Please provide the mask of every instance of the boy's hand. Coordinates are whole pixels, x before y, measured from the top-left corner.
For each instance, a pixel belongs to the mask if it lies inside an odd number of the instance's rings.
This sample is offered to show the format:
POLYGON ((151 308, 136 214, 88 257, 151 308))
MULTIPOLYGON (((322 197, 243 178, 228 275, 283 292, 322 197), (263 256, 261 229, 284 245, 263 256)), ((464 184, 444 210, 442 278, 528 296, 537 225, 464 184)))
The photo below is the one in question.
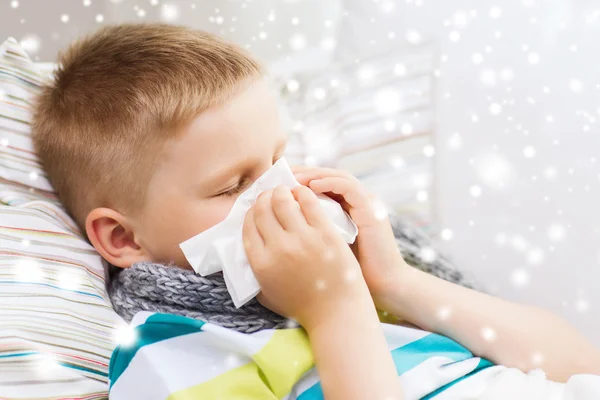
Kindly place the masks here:
POLYGON ((398 251, 389 219, 384 208, 372 194, 368 193, 360 181, 348 172, 330 168, 295 166, 291 168, 300 184, 307 186, 316 193, 323 193, 336 200, 351 217, 358 228, 358 237, 351 247, 360 264, 365 279, 377 304, 379 294, 384 293, 399 279, 399 275, 403 269, 408 267, 398 251))
POLYGON ((283 186, 262 192, 246 215, 243 227, 243 237, 245 250, 254 273, 261 286, 262 292, 258 298, 261 303, 272 310, 295 320, 307 329, 316 327, 332 315, 352 302, 367 299, 372 304, 366 284, 362 276, 360 266, 348 247, 324 213, 315 194, 308 187, 300 186, 293 189, 283 186))

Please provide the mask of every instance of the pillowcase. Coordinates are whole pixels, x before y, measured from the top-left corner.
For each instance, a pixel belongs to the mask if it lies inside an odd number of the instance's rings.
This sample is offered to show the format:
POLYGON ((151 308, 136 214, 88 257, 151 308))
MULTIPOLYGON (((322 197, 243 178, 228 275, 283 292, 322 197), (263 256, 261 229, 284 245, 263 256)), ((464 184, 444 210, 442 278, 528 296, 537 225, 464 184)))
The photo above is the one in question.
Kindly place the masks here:
POLYGON ((126 324, 113 310, 106 288, 107 263, 83 236, 78 228, 57 199, 34 153, 31 135, 32 102, 47 78, 36 66, 15 40, 11 38, 0 45, 0 398, 23 399, 69 398, 106 399, 108 395, 108 364, 116 343, 116 335, 126 324))
POLYGON ((53 191, 34 152, 30 128, 32 104, 36 95, 40 92, 40 88, 44 81, 44 76, 38 70, 36 66, 14 38, 9 38, 0 47, 0 177, 9 180, 24 184, 31 187, 48 191, 53 191))

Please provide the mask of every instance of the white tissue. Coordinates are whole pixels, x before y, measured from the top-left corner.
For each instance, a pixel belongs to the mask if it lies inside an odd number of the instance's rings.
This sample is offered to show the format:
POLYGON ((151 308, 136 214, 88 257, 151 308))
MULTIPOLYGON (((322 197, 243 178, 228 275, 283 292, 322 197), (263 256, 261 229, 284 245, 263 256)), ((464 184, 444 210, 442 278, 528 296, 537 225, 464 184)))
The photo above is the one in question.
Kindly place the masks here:
MULTIPOLYGON (((253 273, 247 258, 242 240, 242 229, 245 215, 249 208, 254 204, 257 197, 261 192, 283 185, 292 188, 300 185, 296 180, 286 160, 282 157, 268 170, 262 175, 245 191, 238 197, 226 219, 212 227, 179 244, 186 258, 196 273, 205 276, 222 270, 227 288, 237 309, 260 293, 260 287, 253 273)), ((319 201, 325 212, 344 239, 348 243, 353 243, 357 235, 358 230, 356 225, 338 203, 327 196, 318 194, 319 201)))

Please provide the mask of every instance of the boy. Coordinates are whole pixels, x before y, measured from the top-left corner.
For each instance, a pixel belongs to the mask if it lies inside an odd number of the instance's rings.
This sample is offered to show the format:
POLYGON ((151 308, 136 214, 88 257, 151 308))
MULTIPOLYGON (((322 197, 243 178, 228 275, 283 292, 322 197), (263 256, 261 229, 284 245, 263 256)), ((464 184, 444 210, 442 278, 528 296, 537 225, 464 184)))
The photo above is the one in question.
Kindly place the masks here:
MULTIPOLYGON (((240 48, 212 35, 180 27, 156 24, 111 26, 76 44, 63 56, 56 80, 41 96, 35 117, 34 138, 39 156, 57 195, 96 249, 112 265, 126 269, 145 263, 161 263, 176 268, 191 269, 178 244, 223 220, 239 194, 283 155, 286 140, 279 122, 276 102, 264 80, 262 66, 240 48)), ((263 192, 246 215, 243 234, 246 253, 262 289, 259 301, 274 312, 297 320, 307 331, 326 399, 402 399, 404 395, 376 311, 375 306, 418 326, 450 337, 491 362, 527 371, 540 366, 552 380, 565 382, 574 374, 600 374, 600 353, 563 320, 537 308, 518 305, 458 286, 408 267, 397 250, 389 220, 374 211, 371 199, 357 179, 342 171, 324 168, 296 167, 296 179, 303 185, 293 190, 283 187, 263 192), (359 234, 351 250, 338 236, 317 205, 315 193, 328 193, 340 203, 358 226, 359 234), (569 348, 555 345, 558 338, 569 343, 569 348)), ((164 280, 167 273, 145 271, 164 280)))

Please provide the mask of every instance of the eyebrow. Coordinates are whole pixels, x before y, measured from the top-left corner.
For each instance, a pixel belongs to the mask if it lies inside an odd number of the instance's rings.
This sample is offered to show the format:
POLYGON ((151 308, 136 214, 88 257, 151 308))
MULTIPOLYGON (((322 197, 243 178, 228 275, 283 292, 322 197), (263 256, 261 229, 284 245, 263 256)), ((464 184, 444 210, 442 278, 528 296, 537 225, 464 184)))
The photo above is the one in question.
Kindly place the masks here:
MULTIPOLYGON (((235 171, 242 170, 245 164, 249 163, 252 159, 247 158, 235 164, 228 166, 206 176, 206 178, 202 180, 202 184, 212 184, 218 181, 223 181, 227 178, 233 175, 235 171)), ((283 135, 279 140, 276 149, 275 153, 282 151, 287 143, 288 139, 287 135, 283 135)))

